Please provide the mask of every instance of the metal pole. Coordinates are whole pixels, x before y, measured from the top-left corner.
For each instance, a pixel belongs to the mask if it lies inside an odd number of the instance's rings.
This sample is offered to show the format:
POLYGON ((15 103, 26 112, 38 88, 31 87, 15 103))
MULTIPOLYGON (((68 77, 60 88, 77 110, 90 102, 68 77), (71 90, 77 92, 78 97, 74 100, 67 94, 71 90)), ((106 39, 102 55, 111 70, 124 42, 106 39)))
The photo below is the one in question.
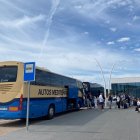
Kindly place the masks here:
POLYGON ((28 132, 29 126, 29 116, 30 102, 30 80, 28 83, 28 89, 27 102, 27 108, 26 121, 26 128, 28 132))
POLYGON ((97 63, 100 68, 102 76, 103 76, 104 84, 104 90, 105 102, 105 108, 107 106, 106 103, 106 83, 104 75, 102 68, 100 64, 97 60, 98 59, 95 59, 97 63))
POLYGON ((111 79, 112 73, 114 69, 115 63, 114 63, 110 72, 109 83, 109 93, 110 95, 111 83, 111 79))

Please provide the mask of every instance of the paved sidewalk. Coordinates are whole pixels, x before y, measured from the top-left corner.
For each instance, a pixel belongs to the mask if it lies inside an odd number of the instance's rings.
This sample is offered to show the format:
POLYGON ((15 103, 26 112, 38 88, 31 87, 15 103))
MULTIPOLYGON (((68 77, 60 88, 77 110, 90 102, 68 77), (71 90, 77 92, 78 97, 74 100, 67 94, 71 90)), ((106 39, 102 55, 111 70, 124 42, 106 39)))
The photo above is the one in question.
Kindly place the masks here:
POLYGON ((29 132, 26 132, 26 129, 24 129, 10 133, 11 134, 5 135, 0 137, 0 140, 53 140, 140 140, 140 113, 135 112, 134 109, 130 108, 131 109, 114 109, 108 110, 110 109, 105 109, 104 111, 92 109, 80 111, 81 112, 75 112, 57 117, 52 120, 44 121, 43 122, 31 125, 29 129, 29 132))

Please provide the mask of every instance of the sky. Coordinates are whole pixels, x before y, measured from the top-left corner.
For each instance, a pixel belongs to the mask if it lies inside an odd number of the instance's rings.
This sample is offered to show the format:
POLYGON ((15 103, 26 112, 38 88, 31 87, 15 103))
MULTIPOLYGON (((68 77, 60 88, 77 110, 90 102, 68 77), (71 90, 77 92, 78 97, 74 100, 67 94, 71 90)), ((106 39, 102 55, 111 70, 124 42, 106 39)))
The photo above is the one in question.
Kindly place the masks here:
POLYGON ((127 77, 140 77, 140 4, 140 0, 0 0, 0 53, 1 51, 0 61, 13 61, 32 62, 36 62, 36 65, 42 67, 46 68, 56 73, 75 78, 84 81, 88 81, 93 83, 108 84, 110 78, 127 77))

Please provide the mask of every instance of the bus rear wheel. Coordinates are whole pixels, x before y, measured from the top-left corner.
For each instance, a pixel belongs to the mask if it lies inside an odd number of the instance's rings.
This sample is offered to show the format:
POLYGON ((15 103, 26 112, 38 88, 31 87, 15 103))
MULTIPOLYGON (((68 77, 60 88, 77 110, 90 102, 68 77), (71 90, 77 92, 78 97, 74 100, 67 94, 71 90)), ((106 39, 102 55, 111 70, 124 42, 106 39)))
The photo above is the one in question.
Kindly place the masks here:
POLYGON ((53 105, 51 105, 48 110, 48 119, 53 119, 55 113, 55 109, 53 105))

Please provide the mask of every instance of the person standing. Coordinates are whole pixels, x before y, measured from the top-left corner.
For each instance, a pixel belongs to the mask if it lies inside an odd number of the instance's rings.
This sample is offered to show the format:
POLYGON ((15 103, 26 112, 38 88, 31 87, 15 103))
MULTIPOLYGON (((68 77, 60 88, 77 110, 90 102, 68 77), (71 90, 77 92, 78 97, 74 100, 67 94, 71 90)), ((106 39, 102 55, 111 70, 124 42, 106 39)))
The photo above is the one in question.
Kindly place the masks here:
POLYGON ((117 99, 117 105, 120 110, 120 96, 118 94, 117 99))
POLYGON ((112 107, 112 99, 113 101, 111 93, 108 98, 109 104, 109 109, 113 108, 112 107))
POLYGON ((87 107, 91 109, 92 108, 92 104, 91 103, 92 97, 91 93, 88 93, 87 98, 87 107))
POLYGON ((102 110, 104 105, 104 101, 103 94, 101 92, 98 99, 99 99, 99 105, 101 110, 102 110))
POLYGON ((138 99, 137 102, 137 109, 139 113, 140 111, 140 99, 138 99))
POLYGON ((95 108, 97 108, 97 102, 98 98, 97 100, 96 96, 94 96, 94 100, 95 108))
POLYGON ((85 108, 86 105, 86 97, 84 93, 83 98, 83 104, 85 108))

